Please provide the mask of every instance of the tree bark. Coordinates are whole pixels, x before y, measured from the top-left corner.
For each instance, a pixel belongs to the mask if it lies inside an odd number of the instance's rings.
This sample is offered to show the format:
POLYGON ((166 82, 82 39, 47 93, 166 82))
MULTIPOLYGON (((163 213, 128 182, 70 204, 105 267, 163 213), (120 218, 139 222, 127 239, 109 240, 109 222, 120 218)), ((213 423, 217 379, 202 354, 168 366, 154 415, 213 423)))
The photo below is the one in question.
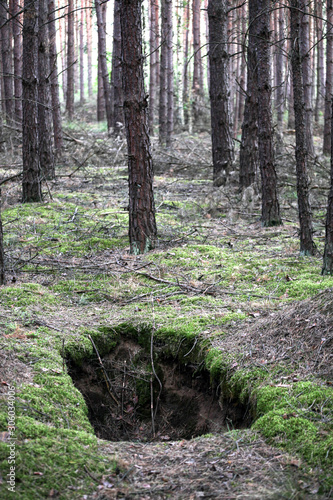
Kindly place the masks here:
POLYGON ((50 46, 49 54, 50 56, 50 74, 51 90, 52 112, 54 139, 55 153, 57 157, 60 157, 63 144, 62 135, 62 127, 61 112, 59 94, 58 68, 57 61, 56 33, 55 20, 55 4, 54 0, 49 0, 48 5, 48 14, 50 46))
POLYGON ((307 159, 308 151, 306 142, 305 119, 305 109, 303 85, 302 63, 300 47, 301 11, 300 0, 290 0, 290 18, 291 58, 293 82, 295 119, 296 143, 296 147, 295 151, 296 159, 297 190, 300 227, 300 252, 304 255, 315 255, 315 246, 313 240, 312 217, 309 199, 309 190, 307 170, 307 159))
POLYGON ((4 94, 7 125, 12 125, 14 116, 13 85, 12 66, 11 55, 11 40, 10 25, 8 17, 8 0, 0 0, 0 25, 1 45, 2 67, 4 87, 4 94))
POLYGON ((167 117, 168 95, 168 77, 167 73, 168 69, 168 47, 167 43, 168 31, 167 0, 161 0, 161 42, 160 65, 160 82, 159 105, 159 139, 161 144, 166 144, 167 136, 167 117))
POLYGON ((261 177, 262 195, 262 215, 261 222, 264 227, 276 226, 282 224, 277 193, 277 179, 274 162, 273 132, 272 127, 271 102, 270 53, 270 0, 257 0, 258 4, 258 15, 255 23, 256 36, 255 40, 257 53, 258 93, 258 134, 259 160, 261 177))
POLYGON ((46 179, 55 179, 54 153, 53 148, 52 125, 51 97, 50 82, 50 67, 49 44, 48 21, 48 13, 47 0, 39 0, 39 18, 38 41, 38 68, 39 72, 38 89, 38 128, 39 158, 41 173, 46 179))
POLYGON ((142 46, 141 11, 141 0, 120 0, 121 37, 122 43, 122 56, 123 66, 122 70, 124 97, 124 107, 128 154, 129 182, 129 236, 131 253, 137 254, 149 251, 155 244, 157 232, 155 217, 155 209, 153 191, 153 171, 148 128, 148 106, 147 101, 148 97, 145 93, 144 84, 142 46))
POLYGON ((84 67, 84 10, 81 5, 80 16, 79 32, 79 36, 80 44, 79 42, 80 64, 80 104, 83 105, 85 101, 85 95, 84 74, 85 76, 84 67))
POLYGON ((112 116, 113 120, 112 128, 115 135, 118 135, 123 126, 124 122, 123 100, 122 81, 121 51, 121 37, 120 14, 120 5, 118 0, 115 0, 114 5, 113 47, 112 66, 112 90, 113 96, 112 100, 113 110, 112 116))
POLYGON ((74 28, 74 0, 68 0, 68 14, 67 51, 67 81, 66 104, 66 109, 69 121, 73 120, 74 114, 74 75, 75 53, 74 28))
MULTIPOLYGON (((98 32, 98 49, 99 57, 98 55, 101 71, 101 75, 103 83, 103 88, 105 107, 107 121, 108 131, 110 132, 113 124, 112 115, 111 89, 107 64, 106 49, 106 30, 105 23, 103 17, 102 4, 101 0, 95 0, 95 4, 97 20, 98 32)), ((105 6, 106 9, 106 3, 105 6)))
POLYGON ((257 14, 257 6, 255 0, 249 0, 249 21, 247 51, 247 85, 245 102, 244 115, 242 126, 242 133, 240 149, 240 188, 245 189, 254 183, 259 171, 258 134, 258 102, 257 89, 258 85, 257 81, 255 39, 255 22, 257 14))
POLYGON ((150 133, 153 134, 154 133, 155 111, 156 102, 157 84, 157 62, 159 55, 157 40, 157 28, 158 28, 156 16, 155 4, 156 0, 150 0, 150 69, 149 92, 149 125, 150 133))
POLYGON ((327 0, 327 22, 328 26, 327 30, 326 67, 326 74, 325 97, 324 125, 324 131, 323 154, 329 154, 331 150, 331 101, 332 95, 333 73, 333 0, 327 0))
POLYGON ((22 42, 21 23, 22 15, 20 15, 21 8, 20 8, 18 0, 13 0, 12 4, 13 26, 13 53, 14 75, 14 86, 15 108, 15 119, 17 123, 21 126, 22 122, 22 42))
MULTIPOLYGON (((323 259, 322 275, 333 275, 333 146, 333 139, 331 138, 331 161, 330 184, 330 190, 328 199, 328 203, 326 219, 325 230, 325 245, 323 259)), ((331 114, 331 133, 333 136, 333 111, 331 114)), ((332 99, 332 111, 333 109, 333 97, 332 99)))
POLYGON ((174 76, 173 65, 173 39, 172 6, 172 0, 166 0, 166 6, 167 14, 166 12, 168 26, 167 39, 166 44, 167 42, 167 125, 166 146, 170 147, 172 139, 174 122, 174 103, 173 96, 174 84, 173 80, 174 76))
POLYGON ((214 186, 220 186, 225 185, 233 160, 233 143, 231 131, 230 109, 229 96, 229 60, 227 42, 227 0, 209 0, 208 5, 209 31, 209 49, 210 83, 211 123, 213 166, 213 182, 214 186))
POLYGON ((38 150, 38 107, 37 103, 38 99, 38 0, 24 0, 23 42, 23 71, 22 75, 23 95, 23 117, 22 136, 23 144, 22 148, 23 158, 23 202, 37 202, 42 201, 41 183, 38 150))
POLYGON ((201 117, 201 107, 202 89, 200 83, 200 76, 201 54, 200 31, 200 16, 201 0, 193 0, 192 5, 192 11, 193 15, 192 19, 193 37, 193 71, 192 92, 192 96, 193 118, 196 124, 201 117))
POLYGON ((315 4, 316 26, 317 46, 316 48, 317 64, 316 99, 315 104, 315 120, 318 124, 319 120, 319 113, 323 110, 324 94, 324 51, 323 22, 322 18, 323 14, 321 1, 315 4))
POLYGON ((305 113, 305 131, 306 143, 308 150, 308 154, 314 155, 313 132, 313 125, 312 121, 313 117, 312 96, 312 74, 311 69, 310 46, 309 8, 307 0, 299 0, 299 7, 302 12, 301 18, 300 39, 300 50, 302 61, 303 85, 304 91, 305 113))
POLYGON ((92 15, 91 0, 86 0, 86 4, 85 8, 86 14, 87 39, 87 62, 88 84, 88 95, 90 99, 92 96, 92 18, 91 20, 92 15))
POLYGON ((190 107, 189 98, 189 89, 188 76, 189 72, 188 68, 189 62, 189 31, 190 15, 189 0, 187 2, 184 8, 184 56, 183 79, 183 99, 184 117, 184 121, 185 125, 189 124, 190 107))
POLYGON ((276 99, 277 121, 278 127, 281 134, 283 126, 284 102, 284 92, 285 88, 284 83, 284 36, 284 26, 285 14, 284 7, 280 6, 278 13, 278 40, 276 50, 276 84, 277 88, 276 99))

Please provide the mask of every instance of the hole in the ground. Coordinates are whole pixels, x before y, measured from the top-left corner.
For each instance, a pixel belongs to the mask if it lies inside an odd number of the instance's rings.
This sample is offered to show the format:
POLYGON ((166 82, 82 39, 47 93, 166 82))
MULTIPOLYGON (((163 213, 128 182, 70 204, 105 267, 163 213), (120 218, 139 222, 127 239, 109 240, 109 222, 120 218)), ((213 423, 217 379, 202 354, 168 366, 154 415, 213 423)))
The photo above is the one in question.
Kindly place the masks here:
POLYGON ((79 366, 75 365, 72 360, 68 362, 69 372, 76 386, 83 395, 89 410, 89 418, 98 437, 111 441, 128 440, 169 440, 186 439, 213 432, 223 432, 231 428, 247 427, 250 422, 250 415, 245 406, 231 401, 222 400, 217 389, 212 389, 208 372, 195 365, 182 366, 177 361, 159 360, 154 362, 154 369, 161 385, 152 371, 150 355, 134 340, 123 338, 115 349, 101 359, 103 368, 98 358, 86 360, 79 366))

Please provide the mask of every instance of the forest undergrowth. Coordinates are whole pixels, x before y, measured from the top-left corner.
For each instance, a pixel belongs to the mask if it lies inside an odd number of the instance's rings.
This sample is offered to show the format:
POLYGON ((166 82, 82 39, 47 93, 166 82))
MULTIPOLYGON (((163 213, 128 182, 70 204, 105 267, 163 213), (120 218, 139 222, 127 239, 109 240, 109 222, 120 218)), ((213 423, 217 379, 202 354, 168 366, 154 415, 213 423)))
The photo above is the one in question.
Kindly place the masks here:
POLYGON ((154 181, 158 241, 155 251, 137 256, 129 254, 128 229, 128 191, 125 141, 122 137, 109 139, 103 130, 82 124, 65 128, 66 151, 56 167, 56 180, 44 184, 44 203, 21 204, 19 148, 14 145, 2 156, 1 178, 16 177, 2 185, 2 213, 8 284, 0 288, 0 428, 0 493, 6 495, 8 467, 7 388, 16 385, 16 498, 216 498, 332 498, 333 335, 333 277, 321 276, 330 159, 317 156, 310 166, 311 190, 317 256, 308 258, 299 256, 296 185, 292 136, 286 134, 277 161, 283 227, 262 228, 260 222, 260 197, 255 187, 239 193, 236 164, 228 186, 213 189, 209 133, 177 135, 171 148, 163 151, 153 139, 154 181), (220 408, 223 432, 213 433, 206 414, 202 435, 181 437, 182 422, 177 423, 177 440, 167 430, 170 413, 154 421, 149 412, 151 396, 156 409, 163 397, 158 387, 169 384, 163 363, 172 361, 173 372, 190 370, 192 379, 201 378, 220 408), (101 395, 113 393, 109 420, 131 436, 125 444, 121 431, 112 443, 94 432, 86 402, 68 373, 82 369, 90 382, 97 377, 101 395), (130 355, 121 359, 122 371, 108 385, 102 365, 113 350, 131 345, 130 355), (143 424, 144 404, 148 404, 148 413, 143 424))

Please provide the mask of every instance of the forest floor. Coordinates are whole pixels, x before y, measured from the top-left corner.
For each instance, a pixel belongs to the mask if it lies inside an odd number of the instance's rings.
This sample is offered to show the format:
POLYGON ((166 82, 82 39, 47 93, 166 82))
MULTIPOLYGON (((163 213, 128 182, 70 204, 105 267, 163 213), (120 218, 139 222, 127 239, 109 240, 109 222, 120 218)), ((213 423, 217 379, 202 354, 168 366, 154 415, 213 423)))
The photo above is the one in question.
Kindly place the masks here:
MULTIPOLYGON (((18 178, 2 185, 2 211, 8 282, 0 290, 0 497, 7 494, 8 455, 7 396, 10 385, 16 386, 16 499, 59 498, 63 499, 152 498, 288 499, 333 498, 333 387, 333 277, 321 276, 321 270, 330 160, 317 156, 310 169, 315 236, 318 252, 315 257, 299 256, 296 186, 291 135, 286 135, 278 159, 279 188, 283 227, 262 228, 260 222, 260 199, 253 188, 240 195, 235 171, 227 188, 212 188, 209 134, 177 135, 171 150, 164 151, 153 141, 158 239, 157 249, 143 256, 130 255, 128 240, 128 194, 125 140, 108 139, 106 133, 83 122, 65 130, 65 154, 57 166, 57 179, 44 185, 44 203, 22 205, 18 178)), ((19 151, 12 147, 3 155, 0 173, 3 179, 21 171, 19 151)))

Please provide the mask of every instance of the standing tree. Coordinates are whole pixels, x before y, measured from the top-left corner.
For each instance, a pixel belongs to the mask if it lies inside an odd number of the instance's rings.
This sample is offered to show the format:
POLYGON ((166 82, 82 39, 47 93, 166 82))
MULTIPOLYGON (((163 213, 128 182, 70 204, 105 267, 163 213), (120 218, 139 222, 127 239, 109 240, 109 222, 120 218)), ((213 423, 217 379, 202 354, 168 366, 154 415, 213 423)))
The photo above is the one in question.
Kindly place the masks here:
POLYGON ((192 20, 193 36, 193 70, 192 93, 193 118, 196 123, 200 117, 201 111, 201 101, 203 89, 202 89, 200 76, 202 64, 201 61, 200 23, 201 13, 201 0, 192 0, 192 8, 193 16, 192 20))
POLYGON ((171 144, 171 141, 173 133, 174 111, 174 105, 173 92, 174 88, 173 53, 173 38, 172 5, 172 0, 166 0, 166 11, 167 23, 168 27, 166 44, 167 46, 167 126, 166 145, 168 148, 171 144))
POLYGON ((122 57, 123 65, 122 72, 123 82, 125 122, 128 151, 129 185, 129 234, 131 253, 137 254, 146 252, 154 247, 157 233, 155 217, 155 208, 153 192, 153 171, 148 128, 148 106, 147 101, 148 97, 145 93, 144 86, 142 44, 141 13, 141 0, 120 0, 121 37, 122 45, 122 57))
POLYGON ((88 84, 88 95, 90 99, 92 96, 92 13, 91 2, 90 0, 86 0, 85 7, 86 17, 87 39, 87 62, 88 84))
POLYGON ((81 5, 80 21, 79 26, 79 42, 80 64, 80 104, 83 105, 85 100, 85 95, 84 97, 85 92, 84 85, 84 10, 81 5))
POLYGON ((117 135, 121 129, 124 123, 123 102, 122 79, 121 52, 121 37, 120 14, 120 7, 119 0, 114 0, 114 14, 113 37, 112 71, 112 104, 113 108, 112 115, 112 126, 114 135, 117 135))
POLYGON ((106 46, 106 32, 105 25, 103 17, 102 4, 101 0, 95 0, 95 4, 97 20, 98 32, 98 58, 100 66, 103 85, 104 99, 108 130, 110 132, 113 124, 112 121, 112 111, 111 92, 111 88, 109 78, 109 74, 107 65, 106 46))
POLYGON ((324 125, 324 129, 323 154, 329 154, 331 150, 331 99, 332 95, 333 73, 333 0, 327 0, 327 37, 326 62, 326 75, 325 98, 324 125))
POLYGON ((248 32, 247 55, 247 84, 244 114, 242 126, 242 132, 240 148, 240 188, 245 189, 254 183, 259 170, 258 141, 258 109, 256 60, 255 39, 255 22, 257 14, 257 3, 253 0, 249 0, 249 23, 248 32))
POLYGON ((213 160, 213 180, 214 186, 220 186, 225 185, 233 160, 233 143, 231 129, 230 109, 229 98, 229 60, 227 42, 227 0, 209 0, 208 5, 209 31, 209 50, 210 84, 211 120, 212 150, 213 160))
POLYGON ((300 31, 300 52, 302 63, 303 86, 305 109, 305 131, 306 145, 308 150, 308 154, 314 155, 313 132, 313 122, 312 93, 312 77, 310 51, 310 37, 309 14, 309 6, 307 0, 299 0, 299 8, 302 12, 300 22, 301 20, 300 31))
POLYGON ((22 121, 22 38, 20 17, 20 13, 21 9, 18 0, 13 0, 12 3, 13 29, 13 56, 14 78, 14 86, 15 108, 15 119, 17 123, 21 125, 22 121))
POLYGON ((155 4, 156 0, 150 0, 150 67, 149 95, 149 124, 150 132, 152 135, 154 130, 155 114, 156 99, 157 81, 157 66, 159 54, 158 49, 158 40, 157 36, 158 32, 158 19, 156 19, 156 13, 155 4))
POLYGON ((74 0, 68 0, 68 9, 67 48, 67 81, 66 104, 66 110, 68 115, 68 119, 71 121, 74 116, 74 75, 75 53, 74 30, 74 0))
POLYGON ((51 95, 50 82, 50 69, 48 15, 48 11, 47 0, 39 0, 39 18, 38 41, 38 128, 39 157, 41 173, 47 179, 54 179, 55 175, 54 154, 53 148, 52 125, 51 95))
POLYGON ((277 178, 274 163, 274 155, 271 104, 270 54, 270 0, 256 0, 258 5, 258 14, 254 22, 256 35, 255 39, 257 58, 258 110, 258 139, 262 194, 262 215, 261 222, 264 227, 276 226, 282 224, 277 193, 277 178))
MULTIPOLYGON (((328 200, 328 205, 326 218, 325 233, 325 244, 323 260, 322 275, 333 275, 333 138, 331 140, 331 155, 330 190, 328 200)), ((331 114, 331 133, 333 137, 333 113, 333 111, 331 114)), ((332 99, 332 111, 333 109, 333 97, 332 99)))
POLYGON ((55 4, 54 0, 49 0, 48 5, 48 15, 49 37, 50 48, 49 52, 50 58, 50 76, 51 88, 52 110, 55 152, 58 157, 61 155, 62 145, 63 145, 62 134, 61 112, 59 94, 59 85, 58 74, 57 55, 56 38, 55 15, 55 4))
POLYGON ((307 151, 305 124, 305 109, 302 72, 302 62, 300 49, 301 7, 301 0, 289 0, 290 4, 290 25, 291 51, 291 59, 293 82, 296 138, 296 147, 295 151, 296 159, 297 190, 300 227, 300 252, 304 255, 314 255, 315 251, 315 246, 313 240, 312 217, 309 199, 309 187, 307 171, 307 151))
POLYGON ((23 100, 23 110, 22 133, 23 144, 22 148, 23 160, 23 202, 37 202, 42 201, 41 183, 38 150, 38 107, 37 103, 38 99, 38 0, 24 0, 24 7, 23 36, 23 69, 22 80, 23 92, 22 96, 23 100))
POLYGON ((10 25, 8 17, 8 0, 0 0, 0 26, 1 48, 2 67, 3 77, 3 86, 5 103, 6 117, 7 123, 11 125, 14 117, 13 94, 13 85, 11 49, 11 38, 10 25))
POLYGON ((160 65, 160 81, 159 104, 159 139, 161 144, 165 144, 167 139, 167 112, 168 90, 167 83, 168 85, 167 76, 168 54, 167 40, 168 30, 168 25, 167 8, 166 4, 167 0, 161 0, 161 42, 160 65))

